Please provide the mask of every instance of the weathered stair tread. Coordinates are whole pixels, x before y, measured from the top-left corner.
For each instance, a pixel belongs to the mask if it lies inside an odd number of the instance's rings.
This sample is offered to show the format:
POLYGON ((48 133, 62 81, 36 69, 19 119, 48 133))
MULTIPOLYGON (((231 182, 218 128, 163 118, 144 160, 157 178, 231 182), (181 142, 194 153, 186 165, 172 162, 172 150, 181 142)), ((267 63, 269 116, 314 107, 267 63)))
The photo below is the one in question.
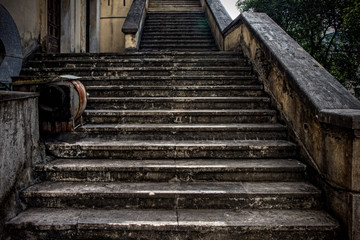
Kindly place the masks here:
POLYGON ((135 52, 128 52, 106 53, 75 53, 77 54, 69 53, 60 53, 48 54, 50 53, 39 54, 38 57, 44 60, 49 59, 55 58, 60 59, 65 57, 66 58, 75 59, 91 57, 92 58, 105 58, 109 59, 114 58, 116 59, 124 57, 133 57, 138 58, 144 56, 168 56, 183 57, 192 58, 196 56, 212 56, 210 57, 219 56, 237 56, 241 55, 241 52, 220 51, 212 52, 195 52, 197 51, 189 52, 173 51, 155 52, 137 51, 135 52))
POLYGON ((259 85, 228 85, 214 86, 212 85, 208 86, 204 85, 198 86, 150 86, 146 85, 122 86, 111 85, 103 86, 87 86, 86 89, 89 90, 143 90, 161 90, 165 91, 174 90, 172 91, 179 90, 186 90, 190 91, 199 90, 239 90, 246 89, 263 90, 263 89, 262 85, 258 84, 259 85))
POLYGON ((210 114, 215 115, 221 115, 225 114, 232 115, 254 115, 252 114, 261 115, 265 115, 274 114, 277 112, 274 110, 263 109, 259 110, 255 109, 256 110, 250 109, 245 110, 231 109, 222 110, 204 109, 183 109, 161 110, 115 110, 99 109, 97 110, 85 110, 86 113, 96 114, 111 115, 125 115, 123 114, 130 115, 128 114, 135 115, 164 115, 177 114, 192 113, 195 115, 206 115, 210 114))
POLYGON ((47 141, 46 144, 50 150, 53 148, 60 147, 67 148, 71 149, 73 146, 88 147, 96 149, 100 149, 109 150, 113 148, 116 149, 143 149, 145 148, 149 150, 152 148, 156 149, 161 148, 171 148, 175 149, 182 148, 205 148, 214 149, 225 150, 225 148, 232 149, 258 149, 274 147, 293 148, 297 146, 293 143, 288 141, 280 140, 209 140, 187 141, 178 141, 174 140, 162 141, 125 141, 127 140, 120 141, 97 138, 88 138, 83 140, 73 141, 58 141, 60 140, 47 141))
POLYGON ((102 159, 58 159, 36 167, 36 171, 42 180, 55 181, 88 181, 109 182, 113 181, 132 182, 174 182, 208 181, 212 182, 217 181, 230 181, 234 182, 243 181, 299 181, 303 179, 306 170, 306 166, 298 161, 291 159, 189 159, 191 160, 179 159, 140 160, 102 159))
MULTIPOLYGON (((316 210, 243 210, 238 211, 226 210, 197 210, 193 209, 165 210, 132 210, 128 209, 120 210, 88 209, 62 209, 40 208, 32 208, 21 213, 16 217, 6 224, 13 229, 19 229, 32 228, 38 230, 48 231, 56 228, 58 231, 71 229, 76 230, 129 230, 140 231, 145 230, 166 231, 207 231, 236 230, 240 235, 242 231, 254 230, 262 232, 271 230, 271 234, 288 230, 305 232, 312 231, 336 231, 339 227, 338 223, 328 214, 322 211, 316 210)), ((291 235, 286 239, 292 239, 291 235)))
POLYGON ((210 158, 214 159, 222 158, 226 159, 241 158, 291 158, 295 156, 296 152, 296 144, 282 140, 162 140, 134 140, 128 139, 120 140, 116 140, 116 135, 113 139, 106 137, 102 138, 98 136, 95 138, 81 138, 80 140, 72 139, 50 140, 46 142, 49 153, 58 158, 104 158, 108 157, 112 158, 131 159, 176 159, 203 158, 210 158))
MULTIPOLYGON (((244 80, 252 80, 257 81, 257 78, 253 75, 227 75, 223 74, 225 75, 215 75, 211 76, 205 75, 183 75, 161 76, 83 76, 80 81, 99 80, 97 81, 116 80, 125 80, 131 83, 135 80, 146 80, 153 81, 157 80, 160 82, 166 80, 194 80, 193 85, 198 86, 196 81, 201 80, 206 80, 210 81, 214 79, 219 80, 238 80, 238 84, 242 84, 244 80)), ((27 76, 22 76, 23 78, 27 78, 27 76)))
POLYGON ((232 196, 237 197, 272 196, 288 195, 303 196, 309 196, 313 195, 318 196, 322 193, 314 186, 305 182, 215 182, 197 182, 179 183, 175 182, 167 183, 130 183, 108 182, 44 182, 33 185, 22 192, 22 197, 72 197, 79 198, 87 196, 90 197, 114 197, 132 197, 136 196, 148 198, 165 197, 173 198, 179 195, 193 195, 197 196, 202 195, 208 195, 216 197, 232 196))
POLYGON ((89 101, 98 102, 104 101, 113 102, 139 101, 158 101, 162 102, 164 101, 185 102, 196 102, 209 101, 213 101, 222 102, 220 101, 229 102, 240 102, 259 101, 268 102, 271 100, 267 97, 89 97, 88 99, 89 101))
POLYGON ((57 172, 68 171, 79 171, 77 172, 87 171, 91 172, 96 171, 155 171, 172 171, 179 172, 191 170, 195 170, 198 172, 206 172, 210 171, 225 172, 282 172, 286 171, 299 172, 305 171, 306 166, 297 160, 287 159, 230 159, 226 160, 220 159, 196 159, 186 160, 176 159, 170 160, 166 159, 156 160, 143 160, 141 161, 133 160, 99 159, 58 159, 36 167, 37 171, 57 172))
POLYGON ((249 124, 243 123, 245 124, 87 124, 81 127, 81 131, 88 131, 92 130, 97 131, 155 131, 159 132, 166 131, 202 131, 200 130, 209 131, 219 131, 223 130, 232 131, 286 131, 286 126, 279 124, 268 124, 264 123, 260 124, 249 124))

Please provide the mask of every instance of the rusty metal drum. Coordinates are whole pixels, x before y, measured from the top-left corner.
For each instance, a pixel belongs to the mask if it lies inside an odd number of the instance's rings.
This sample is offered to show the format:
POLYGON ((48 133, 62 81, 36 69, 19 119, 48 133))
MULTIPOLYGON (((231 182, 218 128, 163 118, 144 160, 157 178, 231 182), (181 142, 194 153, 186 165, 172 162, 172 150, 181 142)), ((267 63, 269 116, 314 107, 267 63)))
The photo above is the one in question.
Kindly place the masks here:
POLYGON ((41 86, 39 102, 39 106, 44 120, 51 121, 69 121, 76 120, 80 118, 86 107, 87 103, 87 94, 84 85, 80 81, 76 80, 61 80, 50 84, 46 84, 41 86))

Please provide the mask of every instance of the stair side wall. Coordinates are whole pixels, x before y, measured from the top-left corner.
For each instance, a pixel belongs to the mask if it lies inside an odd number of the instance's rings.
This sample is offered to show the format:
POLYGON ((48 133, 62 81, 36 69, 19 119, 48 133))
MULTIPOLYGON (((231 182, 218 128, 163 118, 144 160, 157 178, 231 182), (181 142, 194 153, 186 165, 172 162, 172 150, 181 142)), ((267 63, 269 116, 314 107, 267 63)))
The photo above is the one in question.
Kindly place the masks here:
POLYGON ((223 32, 224 50, 232 50, 240 48, 250 59, 261 80, 264 84, 266 91, 271 95, 273 103, 280 113, 283 119, 291 129, 300 147, 300 152, 306 162, 312 167, 325 191, 328 205, 332 210, 342 221, 346 227, 349 239, 360 239, 360 213, 358 209, 360 185, 360 102, 344 88, 317 62, 275 23, 266 14, 258 13, 244 13, 237 19, 223 32))
POLYGON ((0 134, 1 138, 0 145, 0 207, 0 240, 3 236, 4 226, 5 221, 13 217, 23 209, 18 196, 19 191, 30 185, 33 181, 32 167, 40 160, 42 155, 42 150, 39 137, 38 104, 37 93, 12 92, 0 91, 0 134))

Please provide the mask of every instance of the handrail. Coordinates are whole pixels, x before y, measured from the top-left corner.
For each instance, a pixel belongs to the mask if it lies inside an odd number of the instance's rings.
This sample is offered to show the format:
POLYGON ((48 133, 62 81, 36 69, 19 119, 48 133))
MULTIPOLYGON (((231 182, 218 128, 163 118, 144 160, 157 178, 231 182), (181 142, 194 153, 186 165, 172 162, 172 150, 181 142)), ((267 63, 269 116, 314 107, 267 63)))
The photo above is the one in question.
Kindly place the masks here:
MULTIPOLYGON (((312 110, 314 114, 321 114, 323 120, 336 125, 342 124, 339 120, 331 122, 331 118, 327 118, 323 115, 328 114, 333 115, 335 109, 337 112, 337 117, 341 116, 341 112, 344 111, 344 119, 349 117, 350 109, 354 118, 358 117, 358 126, 352 126, 360 129, 360 102, 352 95, 325 69, 277 24, 265 13, 244 13, 232 24, 237 24, 242 23, 247 27, 259 43, 267 58, 271 59, 271 63, 276 65, 285 76, 289 79, 289 83, 301 97, 303 102, 312 110)), ((226 29, 228 35, 232 25, 226 29)))
POLYGON ((145 19, 146 15, 146 0, 134 0, 126 18, 126 19, 122 28, 122 31, 125 35, 125 50, 130 50, 137 49, 139 45, 140 41, 140 38, 145 19))
POLYGON ((219 0, 205 0, 205 2, 207 6, 210 10, 215 19, 216 22, 221 32, 232 22, 232 19, 229 14, 226 10, 222 4, 219 0))
POLYGON ((219 49, 223 50, 223 38, 222 33, 225 28, 232 22, 232 20, 230 16, 220 1, 221 0, 201 0, 201 3, 205 13, 207 16, 214 37, 219 49))

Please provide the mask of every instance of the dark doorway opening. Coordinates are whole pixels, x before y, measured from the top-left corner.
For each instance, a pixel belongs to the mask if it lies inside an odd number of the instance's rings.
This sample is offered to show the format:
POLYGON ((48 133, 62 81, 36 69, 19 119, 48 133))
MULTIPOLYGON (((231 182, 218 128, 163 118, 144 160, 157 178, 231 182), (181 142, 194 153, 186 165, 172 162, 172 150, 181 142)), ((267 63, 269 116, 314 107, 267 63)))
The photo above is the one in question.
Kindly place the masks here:
POLYGON ((48 8, 47 18, 48 28, 47 47, 47 51, 51 53, 59 53, 60 51, 60 45, 61 23, 61 0, 47 0, 48 8))

